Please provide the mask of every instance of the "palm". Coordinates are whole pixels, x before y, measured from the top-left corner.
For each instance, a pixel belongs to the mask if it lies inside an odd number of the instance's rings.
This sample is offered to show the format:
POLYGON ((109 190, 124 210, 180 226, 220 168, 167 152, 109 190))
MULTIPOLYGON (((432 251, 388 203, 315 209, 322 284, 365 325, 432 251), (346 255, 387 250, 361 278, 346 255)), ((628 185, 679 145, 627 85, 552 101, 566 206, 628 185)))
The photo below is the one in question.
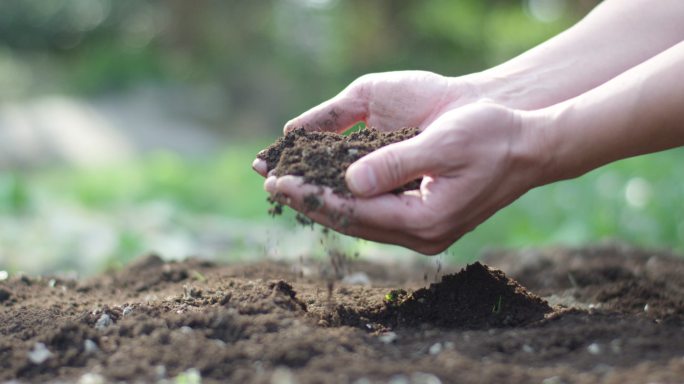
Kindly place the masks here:
POLYGON ((454 97, 451 82, 446 78, 429 72, 411 71, 409 72, 397 72, 377 75, 377 79, 371 80, 367 86, 368 90, 368 114, 366 121, 369 125, 381 130, 386 131, 408 126, 425 127, 440 114, 449 105, 454 102, 454 97))
POLYGON ((287 123, 285 127, 285 132, 300 127, 310 130, 318 130, 340 132, 361 121, 380 130, 387 131, 409 126, 425 127, 446 110, 475 100, 475 95, 465 81, 457 78, 450 78, 423 71, 401 71, 366 75, 358 79, 335 97, 313 108, 287 123))

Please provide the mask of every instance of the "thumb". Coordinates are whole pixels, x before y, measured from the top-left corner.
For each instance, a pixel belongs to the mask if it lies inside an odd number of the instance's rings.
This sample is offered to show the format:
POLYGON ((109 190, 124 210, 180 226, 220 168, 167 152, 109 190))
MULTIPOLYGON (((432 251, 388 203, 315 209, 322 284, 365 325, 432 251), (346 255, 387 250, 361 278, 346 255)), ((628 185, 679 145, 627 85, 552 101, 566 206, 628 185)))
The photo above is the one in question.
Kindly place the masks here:
POLYGON ((364 91, 365 83, 361 82, 354 82, 339 94, 331 99, 326 101, 315 107, 314 107, 286 123, 283 130, 285 134, 297 128, 302 127, 308 131, 323 131, 340 133, 351 127, 358 122, 363 121, 367 118, 368 104, 366 93, 364 91))
POLYGON ((365 156, 354 163, 347 170, 345 176, 348 187, 355 195, 362 197, 368 197, 390 191, 422 176, 433 166, 433 160, 430 151, 425 151, 416 137, 411 139, 381 148, 365 156))

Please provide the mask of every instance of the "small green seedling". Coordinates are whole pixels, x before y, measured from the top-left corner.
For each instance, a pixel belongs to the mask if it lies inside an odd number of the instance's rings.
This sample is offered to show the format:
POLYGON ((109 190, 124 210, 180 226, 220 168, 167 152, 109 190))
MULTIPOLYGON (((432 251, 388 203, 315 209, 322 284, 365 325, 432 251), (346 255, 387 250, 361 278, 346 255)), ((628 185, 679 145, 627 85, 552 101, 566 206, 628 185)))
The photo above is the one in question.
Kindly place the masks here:
POLYGON ((401 289, 397 290, 392 290, 385 295, 384 298, 384 302, 389 305, 395 305, 399 304, 402 299, 406 297, 407 293, 407 292, 401 289))
POLYGON ((205 282, 207 279, 200 271, 196 270, 191 270, 191 275, 194 280, 201 282, 205 282))
POLYGON ((395 292, 393 290, 385 295, 384 299, 386 302, 391 303, 395 302, 397 300, 397 296, 395 292))
POLYGON ((503 299, 501 295, 499 295, 497 301, 493 306, 492 311, 492 313, 497 314, 498 314, 501 312, 502 306, 502 299, 503 299))
POLYGON ((191 368, 177 375, 174 380, 175 384, 201 384, 202 380, 200 372, 195 368, 191 368))

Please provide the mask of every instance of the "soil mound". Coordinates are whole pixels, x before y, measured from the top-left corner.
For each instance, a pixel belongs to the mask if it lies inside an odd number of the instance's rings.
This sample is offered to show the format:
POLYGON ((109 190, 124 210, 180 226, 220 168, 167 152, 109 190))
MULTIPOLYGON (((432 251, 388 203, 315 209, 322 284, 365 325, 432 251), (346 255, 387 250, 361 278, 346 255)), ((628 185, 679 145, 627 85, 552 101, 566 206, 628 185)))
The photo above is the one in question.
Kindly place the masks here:
MULTIPOLYGON (((307 131, 300 127, 290 132, 262 151, 256 156, 266 162, 268 171, 272 171, 276 176, 293 175, 303 177, 306 183, 329 187, 337 194, 345 196, 350 196, 344 177, 346 169, 355 161, 381 147, 411 138, 419 134, 418 128, 404 128, 390 132, 382 132, 372 128, 364 129, 345 136, 333 133, 307 131)), ((420 180, 416 180, 395 191, 396 192, 418 189, 420 180)))
POLYGON ((455 274, 443 276, 441 282, 432 284, 427 288, 420 289, 410 294, 403 291, 393 291, 384 298, 391 311, 396 314, 398 324, 414 325, 418 323, 429 323, 437 326, 476 329, 507 326, 517 326, 544 319, 544 314, 552 311, 547 302, 529 292, 515 281, 509 278, 502 272, 476 262, 455 274))

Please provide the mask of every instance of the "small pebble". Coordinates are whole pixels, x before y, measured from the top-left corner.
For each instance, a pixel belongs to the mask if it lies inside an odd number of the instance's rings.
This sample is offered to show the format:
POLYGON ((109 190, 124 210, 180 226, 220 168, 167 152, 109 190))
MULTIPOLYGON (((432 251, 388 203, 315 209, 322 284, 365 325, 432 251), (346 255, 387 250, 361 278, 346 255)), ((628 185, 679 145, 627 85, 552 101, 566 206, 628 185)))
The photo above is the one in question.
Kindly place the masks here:
POLYGON ((0 281, 4 281, 4 280, 8 279, 9 275, 9 273, 8 272, 4 270, 0 270, 0 281))
POLYGON ((103 313, 97 321, 95 325, 95 328, 99 330, 103 330, 113 324, 113 322, 111 318, 108 314, 104 313, 103 313))
POLYGON ((91 354, 95 353, 99 351, 99 347, 97 345, 93 340, 87 339, 84 342, 84 350, 86 354, 91 354))
POLYGON ((522 347, 523 352, 528 353, 534 353, 534 348, 531 346, 527 344, 524 344, 522 347))
POLYGON ((411 375, 411 384, 442 384, 441 380, 436 376, 434 374, 421 372, 417 372, 411 375))
POLYGON ((193 329, 191 327, 187 326, 181 326, 180 329, 181 333, 188 334, 192 333, 193 331, 193 329))
POLYGON ((553 377, 545 378, 542 382, 542 384, 562 384, 565 382, 558 376, 551 376, 553 377))
POLYGON ((597 355, 601 353, 601 349, 598 343, 592 343, 587 347, 587 351, 592 354, 597 355))
POLYGON ((87 373, 83 375, 82 375, 78 381, 78 384, 102 384, 106 383, 106 379, 101 375, 94 373, 87 373))
POLYGON ((396 375, 392 377, 389 379, 388 384, 411 384, 409 378, 404 375, 396 375))
POLYGON ((291 370, 285 367, 279 367, 274 370, 270 379, 270 384, 296 384, 297 382, 291 370))
POLYGON ((382 342, 386 344, 388 344, 392 343, 397 340, 398 337, 396 333, 389 331, 391 332, 386 332, 377 337, 382 342))
POLYGON ((434 355, 438 354, 442 351, 443 347, 441 343, 438 342, 429 347, 429 354, 434 355))
POLYGON ((122 315, 125 316, 123 317, 128 316, 133 313, 133 307, 131 306, 127 306, 123 308, 122 315))
POLYGON ((52 354, 44 344, 39 342, 35 344, 32 350, 28 352, 28 357, 31 362, 38 365, 41 364, 51 357, 52 354))

